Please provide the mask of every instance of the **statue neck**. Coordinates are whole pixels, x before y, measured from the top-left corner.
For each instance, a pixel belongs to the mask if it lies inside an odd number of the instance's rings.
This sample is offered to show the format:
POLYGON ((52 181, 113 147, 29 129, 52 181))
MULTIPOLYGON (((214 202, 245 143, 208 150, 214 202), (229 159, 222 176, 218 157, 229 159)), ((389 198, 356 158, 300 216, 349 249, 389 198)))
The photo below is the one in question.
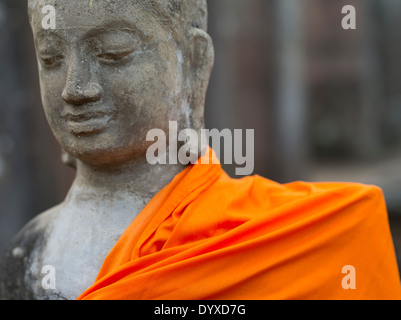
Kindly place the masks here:
POLYGON ((95 167, 77 160, 77 175, 69 192, 66 199, 65 204, 77 208, 77 211, 81 211, 80 208, 91 207, 95 208, 97 214, 113 212, 113 216, 123 215, 130 216, 135 208, 134 218, 161 189, 171 182, 173 178, 186 167, 182 165, 151 165, 144 159, 130 164, 111 169, 95 167))

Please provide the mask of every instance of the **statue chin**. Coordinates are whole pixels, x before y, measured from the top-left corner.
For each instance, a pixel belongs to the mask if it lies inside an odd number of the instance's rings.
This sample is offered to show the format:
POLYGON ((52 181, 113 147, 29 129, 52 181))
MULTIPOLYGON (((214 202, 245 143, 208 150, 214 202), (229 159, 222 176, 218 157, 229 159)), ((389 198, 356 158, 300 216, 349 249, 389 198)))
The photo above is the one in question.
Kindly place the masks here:
POLYGON ((117 167, 129 164, 139 160, 140 159, 146 159, 146 149, 137 146, 125 147, 108 147, 102 148, 100 145, 92 149, 82 149, 77 150, 70 147, 65 149, 64 154, 62 154, 62 159, 65 164, 70 166, 76 168, 78 160, 88 165, 103 167, 117 167))

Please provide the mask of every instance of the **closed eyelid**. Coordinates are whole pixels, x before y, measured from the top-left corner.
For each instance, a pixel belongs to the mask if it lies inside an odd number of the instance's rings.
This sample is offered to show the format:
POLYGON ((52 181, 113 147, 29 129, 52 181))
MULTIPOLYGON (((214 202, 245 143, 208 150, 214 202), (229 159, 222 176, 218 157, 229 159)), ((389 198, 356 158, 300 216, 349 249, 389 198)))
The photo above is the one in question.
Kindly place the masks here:
POLYGON ((118 55, 129 54, 135 51, 135 49, 129 48, 109 48, 111 49, 107 49, 103 50, 101 54, 111 54, 118 55))
POLYGON ((126 55, 130 54, 135 51, 136 48, 128 47, 104 47, 99 54, 102 55, 102 54, 121 55, 126 55))
POLYGON ((122 61, 131 56, 131 54, 136 50, 126 50, 124 51, 108 51, 104 53, 102 53, 96 56, 101 60, 99 61, 102 61, 107 63, 112 62, 117 62, 122 61))

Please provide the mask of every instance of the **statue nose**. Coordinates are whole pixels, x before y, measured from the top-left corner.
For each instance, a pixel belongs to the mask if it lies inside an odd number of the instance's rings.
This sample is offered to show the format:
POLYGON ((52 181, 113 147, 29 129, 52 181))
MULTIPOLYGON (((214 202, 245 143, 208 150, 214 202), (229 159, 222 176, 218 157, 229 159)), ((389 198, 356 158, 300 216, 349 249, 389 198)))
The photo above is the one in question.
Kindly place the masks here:
POLYGON ((81 105, 93 102, 100 100, 101 96, 101 88, 99 84, 91 82, 82 87, 81 85, 77 84, 70 85, 66 85, 62 93, 62 97, 64 101, 70 104, 77 105, 81 105))
POLYGON ((66 79, 66 82, 62 93, 62 97, 64 101, 70 104, 75 105, 82 105, 84 104, 98 101, 101 97, 102 88, 92 76, 91 70, 90 63, 86 61, 81 61, 77 55, 73 55, 71 58, 66 79))

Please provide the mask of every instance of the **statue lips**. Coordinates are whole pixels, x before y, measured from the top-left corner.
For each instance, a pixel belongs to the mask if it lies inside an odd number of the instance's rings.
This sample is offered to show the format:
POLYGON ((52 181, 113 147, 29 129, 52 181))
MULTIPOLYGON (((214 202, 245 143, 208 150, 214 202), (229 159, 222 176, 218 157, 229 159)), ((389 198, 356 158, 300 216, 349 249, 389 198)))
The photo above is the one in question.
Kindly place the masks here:
POLYGON ((67 113, 61 117, 66 121, 67 130, 76 135, 85 135, 98 133, 106 129, 107 125, 112 118, 112 112, 96 111, 86 111, 79 113, 67 113))

